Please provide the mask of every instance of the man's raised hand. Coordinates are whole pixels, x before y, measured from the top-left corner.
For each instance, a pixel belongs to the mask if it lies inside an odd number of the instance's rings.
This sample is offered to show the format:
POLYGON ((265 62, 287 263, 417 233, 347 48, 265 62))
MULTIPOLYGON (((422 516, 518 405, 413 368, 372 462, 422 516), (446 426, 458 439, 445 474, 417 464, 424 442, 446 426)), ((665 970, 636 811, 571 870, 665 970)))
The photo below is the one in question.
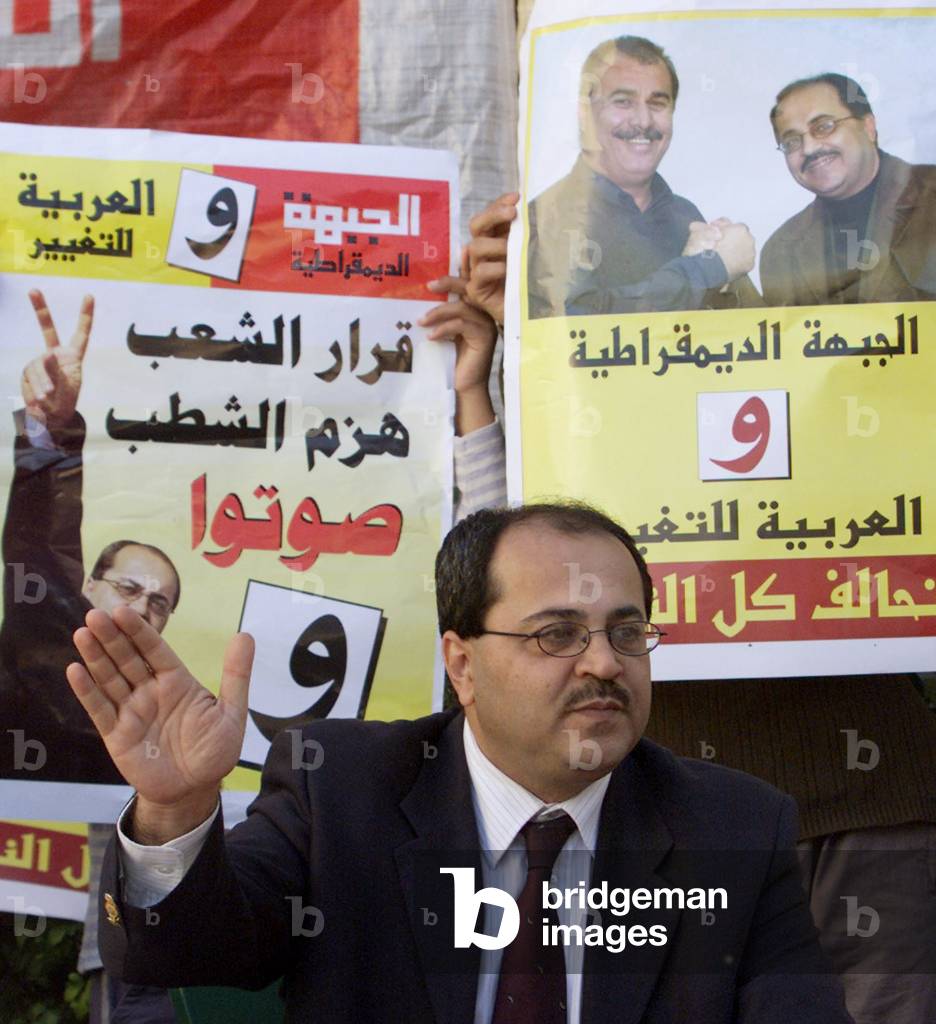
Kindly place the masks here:
POLYGON ((193 677, 159 633, 130 607, 117 607, 111 616, 98 608, 87 612, 86 625, 75 632, 74 641, 85 664, 71 663, 65 672, 73 691, 91 717, 120 773, 139 793, 138 817, 150 805, 151 816, 167 824, 167 834, 154 837, 151 841, 162 841, 190 830, 211 812, 222 779, 237 763, 245 730, 248 684, 255 644, 248 634, 237 634, 229 643, 224 660, 219 694, 217 698, 193 677))
POLYGON ((466 297, 469 302, 485 311, 499 324, 504 323, 504 303, 507 257, 507 241, 511 222, 516 218, 519 193, 511 192, 501 196, 470 220, 471 241, 467 248, 467 264, 468 278, 466 297))
POLYGON ((467 252, 463 252, 462 277, 447 276, 428 283, 429 290, 441 293, 453 293, 460 297, 433 307, 418 323, 427 329, 427 338, 434 341, 453 340, 456 348, 454 387, 456 394, 456 433, 462 436, 494 421, 495 416, 489 395, 488 384, 498 330, 489 315, 464 300, 467 287, 467 252))
POLYGON ((45 344, 45 352, 28 363, 22 372, 21 388, 26 410, 31 417, 45 424, 52 433, 68 424, 75 412, 81 387, 82 363, 88 344, 93 319, 94 299, 89 294, 83 298, 75 330, 68 344, 62 346, 42 291, 32 290, 29 294, 45 344))

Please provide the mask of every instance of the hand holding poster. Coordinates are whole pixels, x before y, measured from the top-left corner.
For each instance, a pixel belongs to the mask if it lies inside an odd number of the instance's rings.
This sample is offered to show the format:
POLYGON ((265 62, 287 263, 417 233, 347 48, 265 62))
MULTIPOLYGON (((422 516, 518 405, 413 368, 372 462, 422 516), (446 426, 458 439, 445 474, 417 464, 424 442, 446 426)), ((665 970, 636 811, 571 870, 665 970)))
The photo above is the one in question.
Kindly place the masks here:
POLYGON ((936 662, 936 536, 932 405, 924 383, 936 370, 933 261, 936 139, 922 116, 929 83, 910 83, 911 49, 936 28, 931 10, 906 8, 802 10, 704 4, 689 12, 592 3, 569 16, 565 4, 539 4, 525 45, 521 144, 525 197, 524 233, 511 239, 516 275, 508 334, 521 334, 519 356, 508 369, 515 433, 510 467, 512 498, 558 493, 583 494, 624 519, 651 563, 657 592, 655 620, 670 634, 655 656, 655 677, 676 679, 926 669, 936 662))
MULTIPOLYGON (((90 608, 132 607, 169 641, 198 680, 215 690, 226 640, 239 627, 254 630, 261 654, 250 695, 250 731, 240 758, 256 766, 278 727, 327 716, 413 717, 431 708, 435 658, 433 593, 425 581, 451 513, 450 354, 428 341, 416 322, 437 301, 426 286, 452 266, 455 176, 448 154, 164 135, 18 127, 0 132, 5 224, 13 241, 3 254, 6 380, 24 379, 3 436, 16 462, 3 540, 7 565, 3 632, 3 792, 9 813, 112 820, 126 793, 86 715, 66 686, 63 667, 75 657, 70 636, 90 608)), ((227 782, 227 797, 256 788, 256 774, 240 767, 227 782)))

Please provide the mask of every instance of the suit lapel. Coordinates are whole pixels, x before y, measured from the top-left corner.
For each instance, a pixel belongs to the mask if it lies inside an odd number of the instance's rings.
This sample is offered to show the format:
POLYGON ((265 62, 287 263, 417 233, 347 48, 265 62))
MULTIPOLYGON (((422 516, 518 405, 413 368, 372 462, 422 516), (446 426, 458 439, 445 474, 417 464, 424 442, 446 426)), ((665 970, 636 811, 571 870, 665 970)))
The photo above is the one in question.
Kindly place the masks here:
POLYGON ((439 736, 435 757, 427 756, 415 784, 400 805, 416 834, 416 838, 395 850, 398 870, 432 1006, 438 1024, 469 1024, 473 1020, 480 958, 480 949, 453 950, 453 877, 439 874, 439 867, 474 867, 477 890, 480 886, 481 873, 480 846, 471 793, 470 778, 465 760, 462 733, 464 718, 458 713, 439 736))
MULTIPOLYGON (((654 805, 651 788, 633 754, 615 771, 603 804, 591 888, 606 880, 609 888, 655 888, 669 884, 655 871, 674 843, 670 832, 654 805)), ((669 950, 667 945, 628 947, 615 954, 603 946, 588 947, 585 958, 581 1020, 594 1024, 636 1024, 641 1020, 669 950)), ((652 910, 642 912, 633 910, 625 916, 617 917, 609 910, 602 912, 601 923, 606 929, 608 925, 662 924, 672 942, 681 912, 675 909, 670 911, 652 910)))
POLYGON ((916 189, 908 188, 911 176, 911 166, 882 153, 879 179, 870 215, 867 235, 876 248, 873 252, 875 264, 862 274, 859 292, 859 301, 865 302, 874 301, 891 268, 891 254, 898 246, 916 199, 916 189))
POLYGON ((821 303, 827 301, 827 287, 825 241, 825 233, 822 217, 816 200, 806 208, 798 236, 789 249, 795 283, 794 288, 795 294, 807 296, 807 301, 798 304, 821 303))

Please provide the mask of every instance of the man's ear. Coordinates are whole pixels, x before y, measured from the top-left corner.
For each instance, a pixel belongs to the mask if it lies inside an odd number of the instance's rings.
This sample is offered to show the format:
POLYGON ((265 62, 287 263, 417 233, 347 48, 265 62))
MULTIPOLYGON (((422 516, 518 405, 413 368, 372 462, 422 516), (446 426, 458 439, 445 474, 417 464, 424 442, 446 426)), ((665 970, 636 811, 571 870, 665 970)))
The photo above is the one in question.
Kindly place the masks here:
POLYGON ((452 630, 448 630, 441 637, 443 659, 449 679, 462 707, 465 708, 474 703, 474 681, 472 667, 472 648, 470 640, 465 640, 452 630))
POLYGON ((81 592, 84 597, 90 600, 92 594, 94 590, 95 583, 96 581, 90 576, 88 576, 83 584, 81 592))
POLYGON ((873 114, 864 115, 863 122, 864 128, 868 136, 872 142, 877 143, 878 136, 875 118, 873 114))

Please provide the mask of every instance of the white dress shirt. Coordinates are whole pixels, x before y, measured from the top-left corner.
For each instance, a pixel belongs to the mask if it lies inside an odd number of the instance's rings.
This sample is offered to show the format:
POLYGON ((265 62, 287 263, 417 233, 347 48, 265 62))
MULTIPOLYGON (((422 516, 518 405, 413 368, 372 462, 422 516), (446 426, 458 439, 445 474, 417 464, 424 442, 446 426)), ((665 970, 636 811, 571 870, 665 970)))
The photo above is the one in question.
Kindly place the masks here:
MULTIPOLYGON (((473 806, 481 844, 483 885, 497 887, 517 898, 524 887, 527 871, 525 846, 520 830, 533 817, 549 818, 564 810, 577 825, 557 857, 550 884, 561 889, 590 885, 601 808, 611 775, 602 776, 568 801, 547 805, 498 769, 482 752, 466 720, 463 731, 465 752, 471 782, 473 806)), ((141 907, 156 905, 179 884, 200 851, 219 807, 207 820, 188 833, 159 846, 140 845, 129 838, 123 827, 130 803, 118 820, 118 835, 124 866, 124 896, 130 905, 141 907)), ((496 995, 502 950, 482 950, 474 1018, 475 1024, 490 1024, 496 995)), ((570 945, 565 947, 568 1024, 580 1024, 583 947, 570 945)), ((588 924, 587 911, 560 908, 557 913, 560 924, 588 924)))
MULTIPOLYGON (((527 871, 525 843, 520 831, 531 818, 549 818, 564 810, 577 825, 557 857, 551 877, 551 885, 563 889, 590 885, 601 808, 610 779, 607 774, 589 785, 572 799, 547 805, 497 768, 483 753, 466 720, 464 728, 465 753, 472 784, 472 797, 482 850, 483 885, 497 887, 517 898, 525 885, 527 871)), ((494 1009, 502 950, 482 950, 474 1020, 476 1024, 489 1024, 494 1009)), ((565 951, 568 1024, 579 1024, 581 1008, 583 947, 569 944, 565 951)), ((556 912, 560 924, 588 924, 587 911, 561 908, 556 912)))

